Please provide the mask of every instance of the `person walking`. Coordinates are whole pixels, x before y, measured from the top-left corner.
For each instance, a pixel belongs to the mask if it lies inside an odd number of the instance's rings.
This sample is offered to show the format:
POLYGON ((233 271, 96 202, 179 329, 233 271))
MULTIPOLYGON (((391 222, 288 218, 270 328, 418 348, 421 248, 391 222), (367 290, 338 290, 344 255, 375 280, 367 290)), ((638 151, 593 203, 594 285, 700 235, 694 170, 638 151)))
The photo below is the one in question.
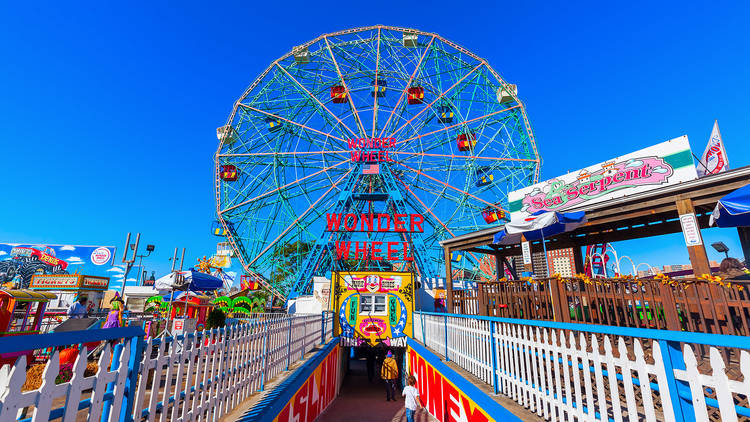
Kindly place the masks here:
POLYGON ((386 355, 381 368, 381 377, 385 382, 386 385, 387 401, 396 401, 395 390, 396 382, 399 373, 397 364, 390 349, 386 355))
POLYGON ((418 391, 415 386, 416 382, 416 378, 411 374, 407 379, 407 387, 404 388, 402 394, 405 398, 405 406, 406 422, 414 422, 414 414, 418 409, 423 407, 419 395, 418 391))
POLYGON ((76 301, 71 305, 67 311, 68 318, 86 318, 88 313, 86 308, 87 300, 87 296, 76 296, 76 301))

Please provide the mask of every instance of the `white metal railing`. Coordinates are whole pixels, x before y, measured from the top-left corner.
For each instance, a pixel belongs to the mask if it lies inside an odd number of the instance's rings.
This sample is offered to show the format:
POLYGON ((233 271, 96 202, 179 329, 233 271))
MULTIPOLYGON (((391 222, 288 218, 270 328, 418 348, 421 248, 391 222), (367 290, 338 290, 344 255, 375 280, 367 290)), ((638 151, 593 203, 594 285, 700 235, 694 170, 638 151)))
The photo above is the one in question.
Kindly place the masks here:
POLYGON ((414 337, 431 349, 493 387, 496 393, 501 393, 547 420, 681 421, 750 420, 750 411, 747 401, 750 395, 750 338, 746 337, 565 323, 414 312, 414 337), (727 371, 727 356, 734 356, 732 371, 727 371))
MULTIPOLYGON (((332 339, 332 313, 314 315, 288 315, 251 319, 249 323, 187 336, 150 338, 145 341, 135 335, 143 332, 134 327, 28 336, 29 347, 38 348, 97 342, 113 336, 106 334, 119 330, 128 335, 124 342, 114 347, 112 369, 108 370, 111 347, 107 345, 98 361, 99 369, 94 376, 85 377, 86 351, 83 346, 73 369, 70 381, 55 385, 59 364, 58 352, 54 354, 47 365, 42 386, 34 391, 20 392, 26 378, 26 364, 24 359, 0 369, 0 421, 15 421, 20 413, 33 415, 30 420, 43 421, 62 417, 64 422, 76 420, 79 408, 90 408, 87 420, 124 420, 171 421, 216 420, 235 408, 252 393, 263 389, 268 380, 289 368, 291 363, 301 358, 314 347, 332 339), (65 407, 53 409, 52 402, 64 399, 65 407), (45 339, 56 339, 50 345, 45 339)), ((25 350, 17 339, 0 339, 0 346, 6 342, 15 350, 25 350)))

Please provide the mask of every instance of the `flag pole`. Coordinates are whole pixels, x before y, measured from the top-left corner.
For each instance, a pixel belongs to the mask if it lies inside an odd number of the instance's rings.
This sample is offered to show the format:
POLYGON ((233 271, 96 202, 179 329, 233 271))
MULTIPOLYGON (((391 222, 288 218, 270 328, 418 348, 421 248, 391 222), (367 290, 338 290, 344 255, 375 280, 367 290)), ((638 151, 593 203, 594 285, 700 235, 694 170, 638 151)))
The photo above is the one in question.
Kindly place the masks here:
POLYGON ((707 175, 709 174, 709 170, 706 165, 702 162, 700 158, 699 158, 691 151, 692 156, 696 159, 705 170, 707 175))

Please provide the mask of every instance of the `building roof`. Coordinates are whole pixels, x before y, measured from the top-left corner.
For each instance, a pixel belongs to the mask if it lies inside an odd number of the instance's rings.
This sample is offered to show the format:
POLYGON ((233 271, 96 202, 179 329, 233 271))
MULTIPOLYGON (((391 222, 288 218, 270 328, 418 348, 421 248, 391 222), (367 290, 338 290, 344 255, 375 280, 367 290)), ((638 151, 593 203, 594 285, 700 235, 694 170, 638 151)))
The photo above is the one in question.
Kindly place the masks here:
MULTIPOLYGON (((676 206, 676 201, 687 199, 692 201, 700 228, 707 228, 709 217, 718 200, 725 195, 750 183, 750 165, 740 168, 690 181, 589 205, 568 208, 563 211, 585 211, 588 222, 571 232, 561 234, 548 240, 547 249, 553 249, 641 238, 679 232, 681 228, 676 206)), ((503 226, 498 226, 444 240, 439 243, 445 248, 503 255, 512 255, 521 254, 519 245, 502 246, 493 244, 494 234, 502 230, 503 226)), ((542 245, 538 241, 531 243, 537 245, 540 250, 542 245)))

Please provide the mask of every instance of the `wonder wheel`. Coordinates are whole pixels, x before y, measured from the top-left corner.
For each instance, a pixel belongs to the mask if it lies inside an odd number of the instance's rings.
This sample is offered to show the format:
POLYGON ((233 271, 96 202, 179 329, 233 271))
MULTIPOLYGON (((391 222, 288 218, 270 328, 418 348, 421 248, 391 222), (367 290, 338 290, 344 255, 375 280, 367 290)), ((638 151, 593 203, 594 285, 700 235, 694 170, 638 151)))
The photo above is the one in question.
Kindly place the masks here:
MULTIPOLYGON (((529 123, 515 86, 505 82, 485 60, 436 34, 385 26, 372 26, 323 35, 297 47, 271 63, 236 102, 226 125, 216 130, 220 142, 215 158, 217 219, 213 233, 227 237, 243 267, 279 297, 285 298, 309 291, 314 276, 324 275, 335 269, 407 268, 426 278, 443 276, 444 258, 439 240, 503 223, 508 192, 537 181, 540 163, 529 123), (368 216, 387 216, 393 226, 399 218, 407 220, 400 231, 369 229, 368 216), (340 216, 352 230, 331 231, 331 216, 340 216), (348 260, 337 254, 336 242, 352 242, 348 260), (380 257, 371 249, 356 256, 355 246, 384 249, 380 257), (404 248, 387 255, 386 245, 405 244, 404 248), (408 224, 409 218, 422 215, 423 225, 408 224)), ((479 260, 470 253, 453 259, 469 271, 479 271, 479 260)))

